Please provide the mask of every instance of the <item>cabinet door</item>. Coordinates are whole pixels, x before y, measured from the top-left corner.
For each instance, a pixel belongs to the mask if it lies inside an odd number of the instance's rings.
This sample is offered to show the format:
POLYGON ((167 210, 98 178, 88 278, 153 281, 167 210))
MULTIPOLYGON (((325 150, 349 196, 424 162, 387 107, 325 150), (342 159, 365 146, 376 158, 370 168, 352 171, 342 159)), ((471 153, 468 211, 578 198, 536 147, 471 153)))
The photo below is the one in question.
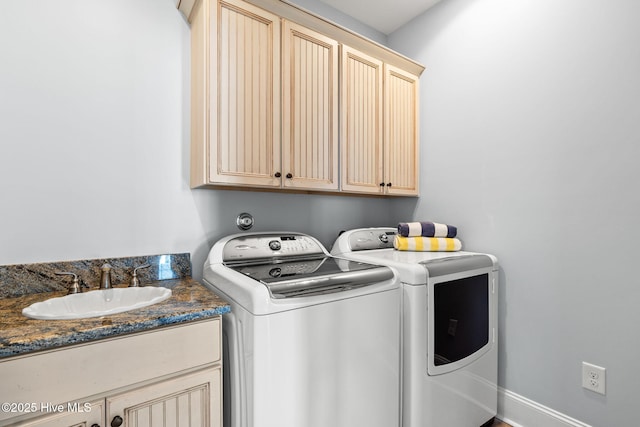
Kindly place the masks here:
POLYGON ((106 403, 107 424, 111 423, 116 417, 121 417, 126 427, 221 427, 221 367, 215 367, 177 378, 154 384, 109 398, 106 403))
MULTIPOLYGON (((73 402, 63 405, 64 410, 54 413, 9 425, 24 427, 89 427, 94 425, 103 426, 105 413, 104 406, 104 399, 92 402, 82 401, 73 402)), ((58 405, 55 406, 57 412, 59 410, 58 405)), ((39 407, 46 404, 38 403, 39 407)))
POLYGON ((212 143, 210 150, 209 174, 211 182, 248 185, 280 186, 281 180, 275 176, 280 169, 280 20, 277 16, 239 0, 219 1, 211 22, 212 46, 210 70, 211 84, 210 139, 212 143))
POLYGON ((283 174, 285 187, 330 190, 338 190, 338 43, 334 40, 301 26, 284 20, 283 31, 283 49, 282 53, 283 65, 283 174))
POLYGON ((342 102, 341 125, 341 139, 342 143, 341 152, 342 190, 369 193, 380 193, 384 191, 381 185, 383 177, 383 139, 382 128, 383 124, 382 107, 383 65, 381 61, 349 47, 342 45, 341 81, 341 98, 342 102))
POLYGON ((398 68, 385 64, 385 71, 385 169, 384 180, 387 194, 408 195, 418 195, 419 140, 418 129, 418 87, 419 81, 417 77, 398 68))

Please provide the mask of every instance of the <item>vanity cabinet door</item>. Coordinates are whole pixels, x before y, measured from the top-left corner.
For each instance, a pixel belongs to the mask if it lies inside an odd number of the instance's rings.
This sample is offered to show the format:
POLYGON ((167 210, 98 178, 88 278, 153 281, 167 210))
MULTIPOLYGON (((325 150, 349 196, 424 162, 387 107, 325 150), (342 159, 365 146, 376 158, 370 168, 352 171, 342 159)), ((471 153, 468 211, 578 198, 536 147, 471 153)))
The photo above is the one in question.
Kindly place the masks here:
POLYGON ((284 187, 301 189, 338 190, 338 42, 330 38, 299 25, 285 20, 283 26, 282 72, 283 76, 283 139, 282 143, 284 187))
POLYGON ((48 411, 50 412, 55 410, 56 412, 52 413, 26 421, 9 424, 10 426, 31 427, 90 427, 96 425, 101 427, 105 426, 104 419, 105 414, 104 405, 104 400, 91 402, 87 401, 77 402, 62 405, 64 409, 59 411, 60 405, 52 406, 48 411))
POLYGON ((401 195, 418 195, 419 140, 418 131, 418 89, 419 81, 418 77, 391 65, 385 64, 385 101, 384 105, 385 117, 384 125, 385 129, 384 150, 384 178, 386 194, 401 195))
POLYGON ((342 191, 348 191, 378 194, 384 192, 383 181, 383 106, 382 102, 383 90, 383 62, 347 46, 343 45, 342 50, 341 81, 341 104, 342 108, 341 117, 341 151, 342 191))
POLYGON ((157 383, 114 396, 106 399, 107 426, 116 425, 121 421, 123 426, 148 427, 218 427, 222 425, 221 397, 222 391, 221 370, 219 366, 176 378, 157 383))

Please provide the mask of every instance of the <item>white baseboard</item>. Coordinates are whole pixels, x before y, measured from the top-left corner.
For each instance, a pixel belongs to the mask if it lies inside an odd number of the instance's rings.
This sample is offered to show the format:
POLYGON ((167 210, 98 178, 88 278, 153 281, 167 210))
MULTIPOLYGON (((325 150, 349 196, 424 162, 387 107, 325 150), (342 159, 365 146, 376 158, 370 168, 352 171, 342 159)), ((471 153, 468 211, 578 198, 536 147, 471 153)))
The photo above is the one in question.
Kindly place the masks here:
POLYGON ((591 426, 531 400, 503 388, 499 387, 498 394, 498 418, 515 427, 591 427, 591 426))

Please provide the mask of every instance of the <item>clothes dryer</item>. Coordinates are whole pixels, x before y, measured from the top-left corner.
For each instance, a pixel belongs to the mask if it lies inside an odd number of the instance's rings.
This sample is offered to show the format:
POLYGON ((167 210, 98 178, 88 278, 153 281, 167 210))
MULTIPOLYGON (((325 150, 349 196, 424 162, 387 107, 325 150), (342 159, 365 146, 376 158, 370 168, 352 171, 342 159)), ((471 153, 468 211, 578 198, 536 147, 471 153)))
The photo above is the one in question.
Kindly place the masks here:
POLYGON ((383 227, 350 230, 341 234, 333 245, 331 255, 392 267, 397 271, 403 288, 402 427, 476 427, 490 423, 497 413, 497 324, 498 268, 497 259, 492 255, 468 252, 415 252, 394 250, 393 245, 396 229, 383 227))

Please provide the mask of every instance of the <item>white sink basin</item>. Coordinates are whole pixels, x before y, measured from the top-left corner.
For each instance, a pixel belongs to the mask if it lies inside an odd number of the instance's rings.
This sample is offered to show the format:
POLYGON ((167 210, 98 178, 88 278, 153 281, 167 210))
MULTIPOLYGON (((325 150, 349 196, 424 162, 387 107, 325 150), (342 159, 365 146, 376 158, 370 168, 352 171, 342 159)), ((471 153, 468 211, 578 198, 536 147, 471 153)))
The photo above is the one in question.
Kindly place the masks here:
POLYGON ((128 288, 115 288, 103 290, 97 290, 53 298, 30 305, 21 311, 24 316, 35 319, 74 319, 96 317, 124 312, 152 305, 168 299, 172 293, 170 289, 159 287, 130 287, 128 288))

